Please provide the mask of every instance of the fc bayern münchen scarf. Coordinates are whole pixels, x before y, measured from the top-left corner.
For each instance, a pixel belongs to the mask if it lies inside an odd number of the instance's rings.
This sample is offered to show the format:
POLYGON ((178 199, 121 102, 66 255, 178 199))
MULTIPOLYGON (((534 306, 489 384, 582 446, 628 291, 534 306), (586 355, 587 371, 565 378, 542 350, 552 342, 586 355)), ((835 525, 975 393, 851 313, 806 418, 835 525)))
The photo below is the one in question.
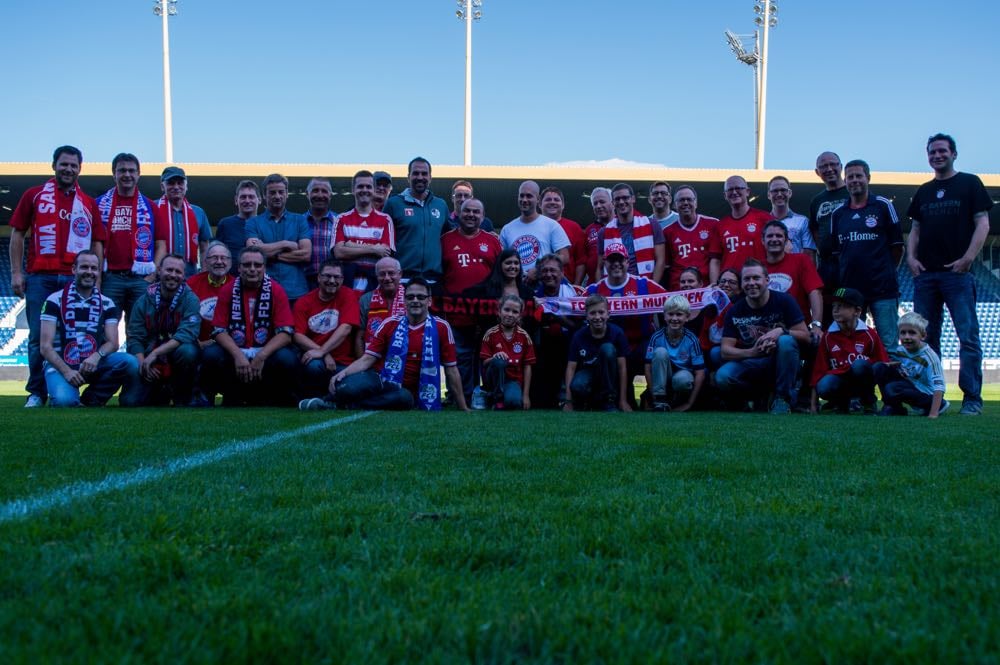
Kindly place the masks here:
POLYGON ((171 338, 172 333, 176 332, 180 322, 180 315, 177 308, 188 287, 183 281, 168 305, 163 307, 162 291, 160 283, 151 284, 147 289, 147 295, 153 300, 154 306, 153 311, 148 313, 146 319, 146 328, 155 334, 156 338, 153 349, 171 338))
POLYGON ((266 274, 261 285, 253 319, 254 327, 253 338, 247 347, 246 322, 243 315, 242 286, 242 280, 238 276, 234 282, 232 295, 230 319, 227 331, 239 348, 261 347, 266 344, 270 335, 270 326, 273 307, 272 290, 272 280, 266 274))
POLYGON ((99 290, 95 288, 88 299, 83 299, 77 291, 75 281, 72 281, 63 288, 60 303, 61 314, 64 330, 63 357, 66 364, 75 369, 88 357, 97 351, 102 303, 102 296, 99 290), (77 319, 77 309, 82 304, 86 305, 88 312, 85 322, 77 319))
MULTIPOLYGON (((430 314, 424 322, 422 342, 421 362, 417 400, 420 409, 430 411, 441 410, 440 391, 440 348, 436 320, 430 314)), ((409 323, 405 317, 399 317, 390 345, 387 351, 381 377, 383 381, 402 385, 409 342, 409 323)))
MULTIPOLYGON (((152 213, 148 205, 148 200, 137 190, 135 196, 134 213, 131 218, 135 220, 131 235, 132 241, 133 259, 132 272, 139 275, 149 275, 155 271, 154 254, 154 241, 152 213)), ((117 209, 119 205, 119 196, 116 188, 112 188, 98 198, 97 203, 102 221, 107 228, 110 246, 110 236, 111 230, 110 219, 112 211, 117 209)))

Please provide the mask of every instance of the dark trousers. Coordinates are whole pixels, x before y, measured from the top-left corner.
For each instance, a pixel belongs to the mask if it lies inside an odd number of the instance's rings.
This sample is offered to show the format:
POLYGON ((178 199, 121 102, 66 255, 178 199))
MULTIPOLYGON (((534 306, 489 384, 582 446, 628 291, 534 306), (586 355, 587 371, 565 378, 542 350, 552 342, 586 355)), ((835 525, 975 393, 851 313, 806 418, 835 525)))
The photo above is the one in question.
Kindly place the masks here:
POLYGON ((292 347, 286 346, 278 350, 265 361, 261 380, 244 383, 237 377, 232 356, 217 343, 204 349, 201 376, 201 384, 206 394, 210 395, 222 393, 224 406, 257 405, 288 406, 298 403, 294 392, 297 375, 298 354, 292 347))

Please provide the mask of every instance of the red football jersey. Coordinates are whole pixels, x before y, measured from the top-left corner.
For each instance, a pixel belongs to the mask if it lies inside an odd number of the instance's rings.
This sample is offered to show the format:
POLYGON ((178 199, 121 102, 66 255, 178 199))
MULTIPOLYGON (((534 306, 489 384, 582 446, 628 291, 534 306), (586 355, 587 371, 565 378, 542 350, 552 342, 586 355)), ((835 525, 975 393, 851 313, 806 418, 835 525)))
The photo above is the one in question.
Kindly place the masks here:
POLYGON ((709 251, 710 258, 721 258, 721 271, 732 268, 740 273, 746 260, 752 258, 765 262, 765 252, 762 239, 764 224, 773 219, 769 213, 762 210, 751 208, 746 215, 738 219, 728 216, 723 217, 715 226, 715 231, 711 236, 709 251))
MULTIPOLYGON (((416 326, 409 326, 408 344, 403 374, 403 387, 415 394, 419 388, 419 377, 421 364, 425 321, 416 326)), ((373 369, 381 371, 386 353, 390 347, 397 325, 409 325, 405 315, 385 319, 365 352, 379 359, 373 369)), ((457 366, 457 355, 454 337, 450 325, 443 319, 435 317, 440 347, 440 361, 442 366, 457 366)))
MULTIPOLYGON (((356 328, 360 326, 360 314, 357 295, 352 289, 341 286, 332 300, 324 302, 319 296, 319 289, 315 289, 297 300, 294 307, 293 316, 295 323, 295 332, 305 336, 320 346, 326 343, 339 326, 346 323, 356 328)), ((353 335, 349 335, 329 353, 338 364, 347 365, 353 362, 353 335)))
POLYGON ((699 214, 692 228, 686 228, 678 221, 668 226, 663 230, 665 242, 665 254, 670 290, 679 290, 679 276, 685 268, 694 267, 698 269, 707 283, 709 276, 709 247, 713 230, 719 221, 715 218, 699 214))
POLYGON ((484 364, 498 352, 503 351, 508 355, 508 363, 506 369, 507 378, 523 386, 523 366, 536 364, 536 357, 532 341, 527 332, 521 326, 516 327, 510 340, 506 337, 501 326, 497 325, 487 331, 482 341, 480 352, 480 357, 484 364))

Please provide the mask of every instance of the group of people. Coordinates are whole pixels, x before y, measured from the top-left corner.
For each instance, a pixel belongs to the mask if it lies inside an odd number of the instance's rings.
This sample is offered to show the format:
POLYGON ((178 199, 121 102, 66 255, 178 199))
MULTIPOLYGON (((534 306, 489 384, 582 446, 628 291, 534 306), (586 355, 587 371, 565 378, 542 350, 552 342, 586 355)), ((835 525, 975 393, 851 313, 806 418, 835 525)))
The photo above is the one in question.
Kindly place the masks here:
POLYGON ((420 156, 408 163, 407 188, 393 195, 390 174, 361 170, 351 179, 355 207, 338 215, 331 210, 331 181, 314 177, 307 186, 309 209, 303 214, 287 211, 288 180, 279 174, 238 183, 235 215, 219 221, 214 239, 205 211, 187 200, 187 174, 174 165, 161 172, 161 197, 154 202, 138 191, 140 160, 123 152, 112 160, 114 187, 94 200, 77 186, 83 156, 75 146, 60 146, 53 154, 54 178, 25 192, 11 219, 12 287, 26 299, 29 334, 28 407, 105 404, 120 388, 120 405, 210 406, 221 393, 223 405, 297 405, 301 408, 439 409, 450 401, 456 408, 684 411, 695 408, 755 408, 776 414, 819 409, 819 398, 840 412, 876 412, 874 386, 880 387, 885 415, 907 414, 907 404, 933 418, 948 408, 938 350, 944 305, 951 313, 961 344, 962 414, 981 413, 982 355, 975 312, 975 281, 969 271, 987 236, 992 202, 978 177, 954 170, 957 149, 951 136, 936 134, 925 144, 934 178, 918 189, 907 212, 913 223, 906 244, 892 202, 869 191, 869 164, 824 151, 815 163, 825 187, 804 215, 791 211, 791 182, 779 175, 768 182, 769 211, 750 207, 751 191, 743 176, 728 177, 722 191, 731 211, 719 220, 699 213, 695 187, 655 181, 649 189, 650 214, 639 212, 631 184, 595 188, 590 195, 594 219, 588 227, 564 217, 565 198, 560 189, 525 180, 517 190, 518 217, 496 228, 467 180, 452 185, 451 204, 431 192, 431 164, 420 156), (915 279, 915 311, 900 317, 896 269, 904 255, 915 279), (635 376, 645 376, 646 389, 638 400, 632 387, 635 376), (126 333, 123 352, 117 332, 122 318, 126 333))

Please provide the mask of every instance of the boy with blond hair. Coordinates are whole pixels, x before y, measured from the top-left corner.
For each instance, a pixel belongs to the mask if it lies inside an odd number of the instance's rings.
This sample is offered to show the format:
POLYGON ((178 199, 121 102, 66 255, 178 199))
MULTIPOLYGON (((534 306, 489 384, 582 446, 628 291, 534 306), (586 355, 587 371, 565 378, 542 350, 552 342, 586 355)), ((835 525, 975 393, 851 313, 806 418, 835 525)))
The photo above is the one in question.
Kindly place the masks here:
POLYGON ((690 317, 690 304, 685 295, 674 295, 667 299, 663 308, 665 325, 651 336, 645 356, 645 377, 653 396, 653 410, 660 412, 673 411, 682 412, 687 411, 694 405, 704 382, 706 373, 705 364, 698 337, 684 326, 690 317))
POLYGON ((918 413, 926 413, 927 417, 934 418, 947 410, 950 405, 948 401, 943 399, 945 388, 944 376, 940 358, 926 342, 928 320, 914 312, 908 312, 898 319, 899 345, 889 350, 890 363, 877 363, 874 369, 876 380, 882 393, 884 406, 880 415, 909 415, 905 403, 913 406, 918 413))

